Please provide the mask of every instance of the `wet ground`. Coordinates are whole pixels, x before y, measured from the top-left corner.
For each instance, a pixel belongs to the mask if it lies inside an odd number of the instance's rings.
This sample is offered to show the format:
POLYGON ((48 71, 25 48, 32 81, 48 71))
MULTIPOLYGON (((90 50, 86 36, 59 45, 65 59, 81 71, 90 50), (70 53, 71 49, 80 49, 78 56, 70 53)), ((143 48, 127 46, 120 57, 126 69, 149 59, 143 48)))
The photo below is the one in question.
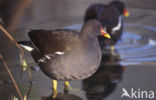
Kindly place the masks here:
MULTIPOLYGON (((136 100, 133 98, 130 99, 126 97, 120 98, 124 87, 129 93, 133 87, 134 90, 143 91, 143 90, 156 92, 156 77, 155 79, 156 73, 156 22, 155 24, 156 16, 156 5, 155 7, 156 1, 154 0, 123 0, 127 6, 130 13, 130 18, 124 18, 124 31, 123 35, 121 39, 116 46, 116 53, 120 56, 115 56, 105 55, 102 64, 96 73, 89 78, 81 81, 71 81, 71 87, 79 89, 74 91, 70 91, 68 96, 62 94, 63 88, 63 83, 59 81, 58 88, 59 92, 61 92, 58 96, 58 100, 123 100, 136 100)), ((76 1, 70 0, 60 0, 62 1, 54 0, 37 0, 32 2, 32 3, 21 19, 17 29, 12 35, 17 40, 28 40, 27 33, 28 29, 44 29, 67 28, 80 30, 82 24, 84 12, 89 5, 96 2, 100 2, 106 4, 110 2, 109 0, 99 0, 95 1, 91 0, 80 0, 76 1)), ((23 94, 27 93, 29 86, 29 82, 27 72, 23 72, 22 79, 19 78, 20 72, 20 68, 19 51, 14 44, 10 42, 6 36, 0 32, 0 52, 4 57, 8 64, 23 94)), ((41 71, 33 61, 29 53, 27 51, 26 54, 27 62, 32 66, 33 76, 33 85, 30 94, 29 100, 51 100, 47 98, 51 95, 52 91, 51 79, 44 75, 41 71)), ((17 96, 17 94, 8 74, 2 63, 0 61, 0 100, 7 100, 13 95, 17 96)), ((148 99, 142 99, 145 100, 150 100, 148 99)))

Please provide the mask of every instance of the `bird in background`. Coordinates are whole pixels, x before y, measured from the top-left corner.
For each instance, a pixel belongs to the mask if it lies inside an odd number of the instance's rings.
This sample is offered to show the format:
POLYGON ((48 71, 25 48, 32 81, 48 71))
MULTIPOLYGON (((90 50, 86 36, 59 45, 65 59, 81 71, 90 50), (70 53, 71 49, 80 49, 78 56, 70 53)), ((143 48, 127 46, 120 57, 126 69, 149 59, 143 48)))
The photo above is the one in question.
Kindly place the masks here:
POLYGON ((114 50, 114 46, 120 38, 122 34, 123 30, 123 14, 126 17, 130 16, 129 15, 129 13, 126 8, 124 3, 120 1, 113 1, 111 2, 107 5, 99 3, 96 3, 89 6, 86 11, 85 14, 84 18, 84 22, 85 22, 91 19, 96 19, 100 21, 104 28, 106 28, 106 31, 110 34, 111 38, 112 39, 108 39, 104 37, 99 36, 98 38, 102 52, 105 48, 105 47, 109 45, 111 50, 111 54, 115 54, 114 50))

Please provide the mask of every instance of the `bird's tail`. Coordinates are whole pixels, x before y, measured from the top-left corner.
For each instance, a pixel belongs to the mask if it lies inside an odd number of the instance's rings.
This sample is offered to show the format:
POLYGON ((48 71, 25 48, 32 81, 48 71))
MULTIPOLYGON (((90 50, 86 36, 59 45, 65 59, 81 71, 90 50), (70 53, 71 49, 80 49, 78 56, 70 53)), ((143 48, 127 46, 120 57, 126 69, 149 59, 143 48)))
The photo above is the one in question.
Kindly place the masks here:
POLYGON ((32 43, 29 41, 18 41, 18 44, 25 49, 30 52, 34 49, 32 43))

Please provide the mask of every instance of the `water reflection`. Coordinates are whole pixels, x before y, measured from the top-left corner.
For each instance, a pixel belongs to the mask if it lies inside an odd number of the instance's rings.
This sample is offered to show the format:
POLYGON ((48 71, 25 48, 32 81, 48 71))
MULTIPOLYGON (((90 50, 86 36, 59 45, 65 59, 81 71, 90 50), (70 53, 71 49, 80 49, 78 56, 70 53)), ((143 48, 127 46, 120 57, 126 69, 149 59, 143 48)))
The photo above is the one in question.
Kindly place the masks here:
POLYGON ((56 98, 52 98, 52 95, 51 95, 48 97, 42 97, 41 100, 84 100, 79 97, 75 95, 71 94, 66 95, 61 93, 58 93, 57 97, 56 98))
POLYGON ((86 96, 88 100, 102 100, 102 99, 107 97, 109 95, 116 89, 117 85, 121 80, 122 78, 123 68, 119 63, 119 56, 115 56, 106 54, 102 56, 102 62, 99 68, 95 74, 94 74, 90 77, 84 80, 83 81, 83 87, 82 89, 86 92, 86 96))

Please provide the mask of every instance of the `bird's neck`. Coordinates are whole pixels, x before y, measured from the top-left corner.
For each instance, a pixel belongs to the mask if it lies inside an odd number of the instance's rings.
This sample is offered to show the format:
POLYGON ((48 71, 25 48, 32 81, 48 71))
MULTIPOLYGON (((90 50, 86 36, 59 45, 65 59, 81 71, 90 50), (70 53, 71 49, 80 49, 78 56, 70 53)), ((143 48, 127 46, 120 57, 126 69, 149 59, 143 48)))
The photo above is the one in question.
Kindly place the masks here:
POLYGON ((122 16, 119 16, 118 20, 118 24, 114 27, 113 27, 112 31, 114 31, 112 32, 120 30, 122 23, 122 16))
POLYGON ((88 28, 83 28, 81 31, 80 38, 84 41, 90 41, 96 39, 95 33, 93 33, 92 29, 88 28))

